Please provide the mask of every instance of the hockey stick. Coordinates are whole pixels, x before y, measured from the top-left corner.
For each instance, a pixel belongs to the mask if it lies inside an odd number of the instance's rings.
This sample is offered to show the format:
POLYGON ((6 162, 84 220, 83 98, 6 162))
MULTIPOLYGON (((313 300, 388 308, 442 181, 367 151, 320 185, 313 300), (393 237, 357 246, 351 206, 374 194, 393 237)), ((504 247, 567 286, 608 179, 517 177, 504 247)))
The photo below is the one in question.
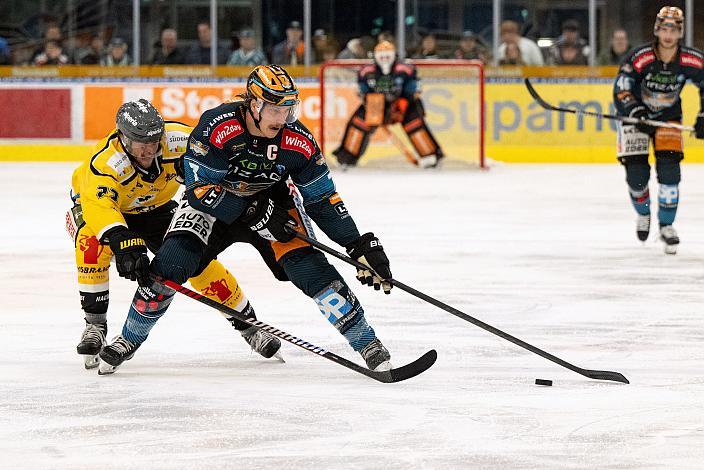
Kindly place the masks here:
MULTIPOLYGON (((546 359, 591 379, 614 381, 629 384, 628 379, 619 372, 586 369, 578 367, 507 333, 477 319, 434 298, 408 286, 395 279, 387 279, 392 285, 445 311, 515 344, 546 359)), ((368 270, 369 267, 323 244, 292 229, 286 229, 298 238, 327 253, 360 269, 368 270)))
POLYGON ((536 91, 527 77, 524 80, 526 87, 531 95, 538 104, 545 109, 559 112, 572 113, 578 115, 584 115, 607 119, 616 120, 628 124, 634 125, 639 123, 643 123, 655 127, 662 127, 676 129, 682 131, 687 131, 694 132, 694 127, 667 122, 645 119, 642 120, 637 118, 592 112, 579 109, 566 108, 554 106, 546 102, 536 91))
POLYGON ((428 369, 434 364, 437 358, 436 350, 430 350, 414 361, 404 366, 386 371, 373 371, 361 366, 322 348, 287 333, 263 322, 246 317, 235 310, 206 297, 186 287, 169 280, 154 277, 155 281, 199 302, 214 308, 227 315, 265 331, 281 339, 312 353, 316 354, 351 370, 383 383, 390 383, 399 382, 416 376, 428 369))
POLYGON ((402 142, 400 138, 393 133, 386 125, 379 126, 391 140, 394 145, 401 151, 406 159, 411 163, 416 166, 419 164, 417 159, 412 151, 408 149, 406 145, 402 142))

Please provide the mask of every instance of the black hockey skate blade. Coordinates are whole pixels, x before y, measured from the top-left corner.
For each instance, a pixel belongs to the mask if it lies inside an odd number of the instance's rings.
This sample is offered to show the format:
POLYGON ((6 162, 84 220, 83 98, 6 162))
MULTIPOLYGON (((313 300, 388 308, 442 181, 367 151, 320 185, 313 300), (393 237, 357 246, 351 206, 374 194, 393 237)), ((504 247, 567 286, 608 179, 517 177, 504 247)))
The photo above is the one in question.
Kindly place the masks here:
POLYGON ((535 382, 536 385, 548 386, 552 386, 553 383, 552 380, 540 379, 536 379, 535 382))

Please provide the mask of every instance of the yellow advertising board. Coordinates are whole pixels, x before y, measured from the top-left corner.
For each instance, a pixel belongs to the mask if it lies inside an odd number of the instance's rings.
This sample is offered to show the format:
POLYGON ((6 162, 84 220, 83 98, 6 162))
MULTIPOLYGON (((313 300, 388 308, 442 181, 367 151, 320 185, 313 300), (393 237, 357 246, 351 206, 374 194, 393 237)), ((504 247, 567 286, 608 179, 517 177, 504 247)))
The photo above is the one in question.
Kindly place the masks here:
MULTIPOLYGON (((49 139, 44 137, 0 138, 0 161, 25 160, 75 160, 88 157, 92 142, 103 137, 114 125, 115 112, 123 101, 147 97, 160 109, 165 119, 195 125, 201 113, 244 91, 241 79, 218 82, 146 82, 112 83, 73 82, 56 85, 16 84, 0 87, 22 102, 26 102, 18 91, 37 96, 38 90, 47 95, 47 88, 65 90, 51 93, 70 104, 58 111, 52 108, 54 119, 59 113, 66 126, 66 137, 49 139)), ((485 87, 485 129, 486 157, 497 161, 531 163, 603 163, 615 161, 615 122, 543 110, 528 94, 520 77, 490 78, 485 87)), ((460 84, 446 83, 439 87, 425 86, 423 98, 430 125, 447 154, 461 159, 476 160, 475 151, 478 139, 477 94, 460 84)), ((569 79, 549 78, 535 79, 535 88, 549 102, 557 105, 613 114, 612 81, 605 78, 591 79, 578 77, 569 79)), ((337 88, 332 96, 326 96, 327 154, 339 143, 346 121, 359 103, 355 86, 337 88)), ((316 136, 320 135, 319 121, 321 109, 318 83, 314 80, 301 80, 302 120, 316 136)), ((699 97, 697 88, 688 84, 682 96, 685 124, 692 125, 699 110, 699 97)), ((380 158, 396 151, 387 137, 377 135, 364 159, 380 158)), ((685 135, 685 154, 687 162, 704 162, 704 142, 685 135)), ((37 120, 37 132, 46 131, 42 118, 47 116, 45 108, 32 111, 18 109, 27 125, 37 120)))

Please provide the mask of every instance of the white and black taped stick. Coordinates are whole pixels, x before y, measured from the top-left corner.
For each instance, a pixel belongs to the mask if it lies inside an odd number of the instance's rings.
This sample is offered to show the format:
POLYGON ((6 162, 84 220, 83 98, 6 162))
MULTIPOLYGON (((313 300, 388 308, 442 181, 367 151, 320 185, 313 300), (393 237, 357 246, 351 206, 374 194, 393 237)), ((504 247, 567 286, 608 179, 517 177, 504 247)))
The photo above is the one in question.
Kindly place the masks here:
POLYGON ((263 322, 245 316, 235 310, 175 282, 152 276, 155 281, 195 300, 218 310, 231 317, 265 331, 281 339, 312 353, 336 363, 353 371, 384 383, 390 383, 399 382, 416 376, 428 369, 434 364, 437 358, 436 350, 430 350, 414 361, 401 367, 391 369, 387 371, 373 371, 358 365, 321 347, 312 344, 302 339, 289 334, 263 322))
MULTIPOLYGON (((591 370, 578 367, 526 342, 492 326, 413 288, 395 279, 387 279, 392 285, 441 309, 451 314, 534 353, 559 365, 591 379, 613 381, 628 384, 628 379, 622 374, 618 372, 598 370, 591 370)), ((287 230, 298 238, 327 253, 360 269, 368 270, 369 267, 330 247, 287 226, 287 230)))
POLYGON ((544 100, 537 92, 528 78, 524 78, 524 82, 530 94, 539 105, 545 109, 559 112, 570 113, 578 115, 583 115, 619 121, 624 123, 633 125, 641 123, 655 127, 660 127, 676 129, 682 131, 694 132, 696 130, 692 127, 674 123, 647 119, 640 119, 631 117, 614 115, 588 111, 581 109, 565 108, 552 105, 544 100))

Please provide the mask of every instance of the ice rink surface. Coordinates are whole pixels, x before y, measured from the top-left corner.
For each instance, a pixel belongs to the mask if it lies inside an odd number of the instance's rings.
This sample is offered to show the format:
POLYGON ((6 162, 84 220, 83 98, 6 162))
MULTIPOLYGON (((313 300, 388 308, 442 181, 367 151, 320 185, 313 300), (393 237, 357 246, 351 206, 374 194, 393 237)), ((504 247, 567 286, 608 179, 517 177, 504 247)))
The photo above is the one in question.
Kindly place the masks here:
MULTIPOLYGON (((682 242, 678 255, 666 256, 654 236, 643 246, 635 238, 635 217, 628 201, 623 171, 619 166, 495 166, 488 172, 354 171, 334 174, 340 192, 362 231, 374 231, 384 244, 397 279, 583 368, 617 370, 629 377, 631 385, 590 381, 398 290, 386 297, 356 283, 353 268, 333 260, 360 298, 370 321, 400 366, 434 347, 440 356, 434 367, 416 378, 397 384, 378 383, 285 343, 285 365, 253 356, 242 339, 218 313, 180 295, 134 358, 111 377, 84 370, 75 348, 84 325, 76 285, 72 245, 63 228, 72 164, 3 164, 0 168, 2 220, 0 242, 0 467, 11 469, 227 469, 316 468, 332 469, 583 468, 702 468, 704 460, 704 316, 702 306, 704 275, 704 166, 684 166, 677 226, 682 242), (533 385, 536 377, 555 381, 551 388, 533 385)), ((232 246, 220 259, 235 273, 262 320, 359 363, 363 362, 320 314, 313 302, 290 285, 276 282, 250 246, 232 246)), ((112 271, 109 337, 119 333, 135 287, 112 271)))

